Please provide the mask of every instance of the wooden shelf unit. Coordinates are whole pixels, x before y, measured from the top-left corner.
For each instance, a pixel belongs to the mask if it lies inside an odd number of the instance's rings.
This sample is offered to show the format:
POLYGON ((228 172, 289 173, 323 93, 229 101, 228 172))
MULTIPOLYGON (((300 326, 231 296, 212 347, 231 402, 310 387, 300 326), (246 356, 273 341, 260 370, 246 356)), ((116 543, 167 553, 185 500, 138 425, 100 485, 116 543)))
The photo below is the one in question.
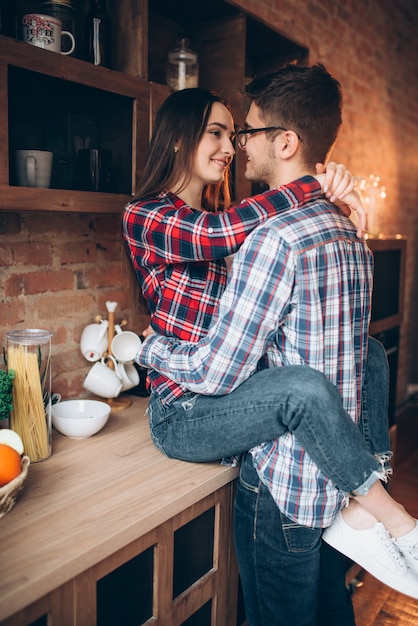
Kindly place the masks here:
MULTIPOLYGON (((136 181, 142 167, 149 134, 149 85, 147 81, 107 69, 93 66, 77 59, 69 58, 0 36, 0 96, 3 102, 9 103, 9 107, 3 107, 0 116, 0 137, 3 148, 0 152, 0 210, 64 211, 69 212, 114 213, 120 211, 134 192, 136 181), (123 179, 124 192, 108 193, 82 191, 75 189, 43 189, 19 187, 13 184, 13 151, 18 148, 49 149, 40 133, 47 131, 52 119, 64 118, 72 113, 94 115, 95 109, 102 122, 102 147, 111 147, 114 164, 119 163, 120 170, 119 179, 123 179), (36 145, 21 145, 24 140, 36 145), (20 123, 16 113, 16 109, 21 113, 20 123), (71 99, 67 94, 73 91, 75 96, 71 99), (29 91, 25 92, 25 78, 29 91)), ((65 140, 66 128, 62 128, 60 140, 65 140)))
MULTIPOLYGON (((116 3, 108 2, 108 11, 112 22, 111 69, 94 66, 82 60, 39 49, 9 36, 0 35, 0 94, 3 102, 9 104, 0 111, 0 197, 0 210, 47 211, 100 213, 119 213, 135 191, 137 181, 143 165, 155 113, 170 91, 165 82, 165 69, 168 50, 174 47, 179 37, 187 36, 199 56, 199 86, 217 91, 229 102, 237 124, 242 125, 245 117, 241 89, 252 75, 278 67, 288 61, 305 62, 309 51, 303 46, 290 40, 253 16, 242 12, 232 1, 218 0, 204 4, 188 0, 179 4, 168 0, 120 0, 116 3), (100 139, 99 146, 111 149, 114 162, 114 188, 111 193, 81 191, 72 181, 68 184, 57 183, 53 169, 53 181, 49 190, 17 187, 13 174, 13 153, 15 149, 51 149, 39 135, 43 127, 56 124, 59 117, 64 118, 75 114, 88 117, 98 117, 100 139), (35 145, 20 145, 22 136, 35 145)), ((244 176, 246 157, 238 149, 233 168, 233 198, 238 201, 251 194, 252 188, 244 176)), ((11 0, 17 13, 30 4, 22 0, 11 0)), ((74 168, 74 156, 69 155, 68 169, 74 168)), ((61 169, 65 172, 66 162, 64 157, 61 169)), ((58 159, 53 148, 55 168, 58 159)))

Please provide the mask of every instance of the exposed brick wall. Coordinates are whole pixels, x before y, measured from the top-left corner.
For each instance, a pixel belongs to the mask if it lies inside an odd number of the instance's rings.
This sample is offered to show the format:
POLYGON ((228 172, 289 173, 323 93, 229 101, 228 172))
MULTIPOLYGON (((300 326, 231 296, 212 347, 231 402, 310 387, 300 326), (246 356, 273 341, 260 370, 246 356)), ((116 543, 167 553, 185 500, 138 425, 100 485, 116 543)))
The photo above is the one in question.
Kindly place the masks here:
POLYGON ((90 366, 81 354, 79 348, 80 335, 84 327, 95 320, 97 315, 107 318, 106 300, 119 303, 114 316, 117 324, 126 319, 128 323, 125 328, 140 332, 147 326, 148 318, 140 314, 134 302, 127 263, 122 250, 118 216, 99 216, 32 213, 4 213, 0 214, 0 260, 2 267, 2 294, 0 298, 0 334, 2 341, 7 331, 16 328, 45 328, 53 331, 53 390, 68 398, 83 394, 82 381, 90 366))
MULTIPOLYGON (((310 63, 321 62, 342 82, 345 98, 343 127, 332 158, 345 163, 355 175, 379 175, 387 190, 384 220, 386 234, 404 233, 408 238, 405 326, 402 332, 398 391, 400 400, 405 398, 407 383, 418 382, 418 366, 414 365, 418 344, 418 332, 415 322, 415 305, 418 300, 417 276, 418 266, 417 242, 418 232, 418 46, 416 34, 418 27, 418 3, 414 0, 264 0, 235 0, 236 4, 310 50, 310 63)), ((105 301, 110 300, 120 303, 116 313, 117 322, 127 317, 129 328, 140 332, 148 319, 138 313, 131 297, 120 242, 117 218, 70 214, 2 213, 0 217, 0 260, 3 290, 0 296, 0 342, 9 329, 27 327, 44 327, 53 331, 53 365, 54 389, 67 397, 81 394, 82 380, 89 366, 80 353, 78 344, 82 328, 93 320, 97 314, 106 315, 105 301)))
POLYGON ((389 235, 400 233, 408 237, 405 304, 405 322, 402 330, 398 379, 398 401, 405 399, 408 383, 418 383, 418 326, 415 320, 418 301, 418 105, 418 42, 416 33, 418 28, 418 3, 414 0, 272 0, 264 2, 257 0, 238 0, 234 3, 266 22, 289 38, 307 47, 310 52, 309 63, 321 62, 342 84, 344 96, 343 126, 332 156, 333 160, 344 163, 357 176, 379 175, 387 191, 384 212, 384 234, 389 235))

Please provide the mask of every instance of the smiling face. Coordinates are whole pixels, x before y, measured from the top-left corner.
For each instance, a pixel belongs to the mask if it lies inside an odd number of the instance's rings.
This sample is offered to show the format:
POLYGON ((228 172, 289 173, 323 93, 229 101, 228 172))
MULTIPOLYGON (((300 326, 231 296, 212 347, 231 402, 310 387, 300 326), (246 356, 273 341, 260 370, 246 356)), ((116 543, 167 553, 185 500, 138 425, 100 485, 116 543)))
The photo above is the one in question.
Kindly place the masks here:
MULTIPOLYGON (((265 132, 259 132, 248 136, 246 141, 245 150, 248 159, 246 165, 245 176, 247 180, 254 182, 261 182, 266 183, 270 187, 274 186, 274 182, 277 175, 277 168, 279 161, 277 157, 275 143, 271 141, 265 132)), ((246 118, 246 128, 261 128, 271 125, 266 123, 260 114, 260 109, 252 102, 246 118)))
POLYGON ((214 101, 205 131, 196 151, 192 169, 192 178, 193 184, 204 186, 210 184, 216 184, 222 181, 224 176, 225 171, 231 162, 235 151, 231 139, 234 133, 233 119, 227 108, 222 104, 214 101))

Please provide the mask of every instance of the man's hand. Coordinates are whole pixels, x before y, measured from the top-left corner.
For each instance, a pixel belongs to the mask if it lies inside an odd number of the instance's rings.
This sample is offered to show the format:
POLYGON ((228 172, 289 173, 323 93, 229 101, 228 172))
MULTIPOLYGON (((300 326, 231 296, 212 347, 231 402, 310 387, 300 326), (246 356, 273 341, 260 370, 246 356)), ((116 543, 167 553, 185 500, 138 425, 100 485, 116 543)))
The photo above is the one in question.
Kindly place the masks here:
POLYGON ((331 161, 326 167, 319 162, 316 166, 317 173, 315 177, 320 184, 327 198, 338 206, 345 216, 349 217, 352 209, 356 212, 358 217, 358 224, 357 233, 358 237, 363 238, 367 225, 367 215, 358 193, 354 190, 355 184, 355 179, 342 163, 338 165, 331 161))

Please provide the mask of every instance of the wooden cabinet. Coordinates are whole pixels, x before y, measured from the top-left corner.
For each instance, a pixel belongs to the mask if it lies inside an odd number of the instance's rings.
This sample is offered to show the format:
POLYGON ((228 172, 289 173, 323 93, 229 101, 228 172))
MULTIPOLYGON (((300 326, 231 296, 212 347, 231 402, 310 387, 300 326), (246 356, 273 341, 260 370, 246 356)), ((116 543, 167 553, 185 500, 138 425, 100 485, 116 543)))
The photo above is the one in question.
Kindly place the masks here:
MULTIPOLYGON (((75 212, 119 212, 134 192, 143 164, 155 113, 170 91, 165 82, 167 52, 175 46, 179 37, 187 36, 199 56, 199 85, 222 94, 230 104, 237 124, 243 125, 245 115, 240 90, 253 74, 277 67, 289 60, 303 62, 307 55, 306 48, 288 40, 265 24, 242 12, 228 1, 220 0, 202 4, 190 0, 180 3, 164 0, 121 0, 107 4, 112 26, 110 69, 94 66, 82 60, 43 50, 8 36, 0 35, 0 96, 5 104, 0 112, 0 209, 75 212), (16 183, 14 156, 17 149, 48 150, 54 153, 52 181, 49 189, 19 187, 16 183), (77 155, 79 147, 97 147, 111 151, 112 158, 111 181, 105 193, 84 191, 77 175, 77 155)), ((245 154, 238 150, 234 165, 234 199, 239 200, 251 193, 251 187, 244 177, 245 154)), ((18 0, 7 5, 9 14, 13 5, 17 14, 22 12, 22 3, 29 9, 31 3, 18 0)), ((20 29, 16 27, 15 34, 19 39, 20 29)))
POLYGON ((394 238, 368 238, 368 244, 374 255, 374 280, 370 334, 380 341, 384 345, 387 355, 390 373, 389 386, 389 425, 391 429, 395 425, 396 417, 397 376, 399 352, 400 336, 404 311, 404 290, 406 251, 407 239, 403 237, 394 238))
POLYGON ((369 238, 367 242, 374 255, 374 281, 372 302, 371 325, 370 329, 372 334, 377 334, 392 328, 401 326, 404 312, 404 290, 406 251, 407 240, 404 236, 394 238, 369 238))
POLYGON ((123 548, 23 609, 9 619, 1 622, 3 626, 46 626, 51 623, 67 626, 113 626, 120 624, 127 626, 153 625, 158 626, 221 626, 237 624, 238 573, 232 548, 232 524, 233 484, 231 483, 211 494, 123 548))
POLYGON ((151 443, 146 414, 148 399, 135 397, 130 408, 112 413, 104 429, 89 439, 73 440, 53 432, 53 455, 45 461, 31 465, 24 487, 13 509, 1 520, 0 541, 0 623, 4 626, 101 626, 153 624, 157 626, 235 626, 237 612, 238 572, 233 549, 232 522, 235 481, 239 469, 222 466, 220 462, 193 464, 166 458, 151 443))

